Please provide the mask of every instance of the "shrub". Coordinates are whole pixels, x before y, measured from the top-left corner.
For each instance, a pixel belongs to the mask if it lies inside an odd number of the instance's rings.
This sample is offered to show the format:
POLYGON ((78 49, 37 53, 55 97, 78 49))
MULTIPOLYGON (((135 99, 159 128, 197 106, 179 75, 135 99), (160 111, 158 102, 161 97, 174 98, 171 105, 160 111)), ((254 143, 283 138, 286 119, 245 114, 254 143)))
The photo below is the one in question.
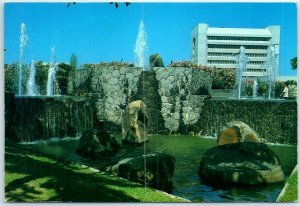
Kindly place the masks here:
POLYGON ((164 64, 162 59, 158 53, 154 54, 149 57, 150 64, 150 67, 164 67, 164 64))
POLYGON ((5 77, 5 83, 4 88, 5 86, 5 91, 8 92, 17 93, 18 89, 18 67, 17 63, 12 63, 14 64, 6 64, 4 65, 5 77))
POLYGON ((198 65, 189 61, 181 61, 179 62, 173 62, 168 66, 173 67, 179 67, 196 69, 210 73, 212 78, 212 89, 234 89, 236 80, 236 71, 231 69, 221 69, 214 67, 209 67, 201 65, 198 65))

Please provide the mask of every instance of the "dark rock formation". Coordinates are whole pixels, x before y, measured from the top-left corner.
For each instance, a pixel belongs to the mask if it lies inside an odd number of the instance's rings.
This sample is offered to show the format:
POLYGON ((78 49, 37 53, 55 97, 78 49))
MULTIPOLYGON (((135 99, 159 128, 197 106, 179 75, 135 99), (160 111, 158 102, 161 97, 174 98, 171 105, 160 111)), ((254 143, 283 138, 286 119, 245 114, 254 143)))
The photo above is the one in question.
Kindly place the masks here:
POLYGON ((120 146, 113 137, 110 136, 109 133, 103 130, 93 129, 89 130, 87 130, 83 132, 78 144, 78 146, 76 150, 76 152, 82 156, 90 158, 99 158, 108 157, 115 154, 120 147, 120 146))
POLYGON ((136 100, 138 101, 131 102, 127 107, 124 113, 123 114, 122 123, 122 127, 123 143, 137 143, 139 144, 144 142, 148 140, 148 132, 147 128, 148 122, 148 116, 147 109, 145 105, 141 100, 136 100))
POLYGON ((106 169, 111 172, 112 172, 120 177, 122 177, 132 181, 140 183, 144 185, 146 181, 146 186, 147 186, 168 192, 172 192, 172 183, 171 178, 173 175, 175 163, 175 158, 170 155, 158 152, 150 153, 150 154, 127 158, 120 161, 116 164, 106 169))
POLYGON ((258 136, 255 131, 246 124, 244 122, 238 121, 232 121, 228 123, 227 123, 221 127, 218 137, 217 141, 218 145, 228 144, 233 143, 248 141, 256 142, 258 140, 258 136))
POLYGON ((201 179, 209 183, 221 185, 229 184, 244 185, 252 185, 252 186, 283 181, 284 180, 284 176, 279 159, 276 154, 263 143, 249 142, 241 142, 239 143, 227 144, 213 147, 204 154, 201 161, 199 169, 199 175, 201 179))

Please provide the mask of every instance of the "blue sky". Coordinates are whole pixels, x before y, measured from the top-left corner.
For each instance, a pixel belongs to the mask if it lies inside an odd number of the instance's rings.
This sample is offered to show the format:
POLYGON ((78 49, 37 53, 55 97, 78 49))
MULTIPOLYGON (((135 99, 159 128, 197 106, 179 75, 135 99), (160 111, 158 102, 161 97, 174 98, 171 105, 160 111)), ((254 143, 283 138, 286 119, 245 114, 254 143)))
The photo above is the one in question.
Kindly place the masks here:
POLYGON ((270 25, 281 25, 280 67, 279 75, 296 75, 296 71, 291 70, 290 59, 297 56, 296 4, 292 3, 133 3, 127 7, 122 3, 118 9, 108 3, 77 3, 66 8, 66 3, 6 3, 4 7, 4 45, 6 49, 4 63, 18 62, 19 56, 19 39, 21 23, 25 23, 29 40, 28 46, 25 51, 24 61, 28 63, 32 60, 50 61, 50 48, 55 46, 57 61, 62 62, 68 62, 72 53, 77 55, 79 63, 95 63, 103 61, 124 61, 134 63, 134 47, 140 20, 144 21, 148 39, 148 54, 159 53, 167 66, 171 61, 191 60, 191 47, 190 38, 192 28, 199 23, 207 23, 212 27, 264 28, 270 25))

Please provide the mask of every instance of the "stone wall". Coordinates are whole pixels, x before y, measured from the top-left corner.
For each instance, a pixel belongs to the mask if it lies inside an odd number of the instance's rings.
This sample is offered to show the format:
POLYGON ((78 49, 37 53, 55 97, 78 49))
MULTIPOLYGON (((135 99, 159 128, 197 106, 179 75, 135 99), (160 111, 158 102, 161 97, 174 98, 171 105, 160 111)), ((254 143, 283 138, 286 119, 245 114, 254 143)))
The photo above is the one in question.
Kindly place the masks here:
POLYGON ((156 73, 156 77, 159 83, 159 87, 158 92, 161 97, 162 106, 161 113, 164 119, 166 129, 171 132, 181 132, 179 133, 187 132, 191 126, 195 125, 199 119, 200 115, 203 105, 203 101, 211 92, 211 78, 208 73, 193 69, 187 68, 155 68, 154 70, 156 73))
POLYGON ((100 66, 98 67, 94 65, 87 65, 85 69, 78 70, 71 74, 69 82, 68 91, 68 95, 80 95, 93 94, 94 98, 94 104, 97 120, 101 122, 111 129, 114 130, 119 130, 121 123, 121 114, 123 105, 126 105, 133 100, 137 92, 137 85, 139 78, 141 74, 141 70, 137 68, 131 67, 100 66))
POLYGON ((15 97, 6 93, 5 98, 6 128, 6 140, 16 142, 25 141, 44 140, 55 137, 59 138, 70 137, 74 137, 76 136, 86 129, 93 127, 93 108, 91 104, 91 98, 81 97, 67 97, 63 96, 51 97, 15 97))
POLYGON ((293 100, 255 100, 247 99, 249 100, 221 99, 206 99, 204 102, 204 106, 200 115, 201 119, 197 124, 199 131, 206 135, 213 136, 217 135, 221 126, 225 123, 235 120, 243 121, 256 131, 260 137, 264 138, 268 141, 274 143, 297 144, 297 103, 293 100))
POLYGON ((199 114, 203 105, 203 100, 211 91, 211 79, 209 74, 205 72, 193 69, 185 68, 154 68, 149 71, 143 72, 140 68, 125 66, 114 66, 86 65, 82 70, 78 70, 70 75, 68 90, 69 95, 90 95, 94 96, 94 105, 97 116, 97 121, 102 122, 106 128, 111 130, 120 131, 121 119, 121 113, 129 102, 140 99, 144 101, 149 110, 149 133, 158 133, 166 131, 173 132, 181 132, 197 122, 199 118, 199 114))

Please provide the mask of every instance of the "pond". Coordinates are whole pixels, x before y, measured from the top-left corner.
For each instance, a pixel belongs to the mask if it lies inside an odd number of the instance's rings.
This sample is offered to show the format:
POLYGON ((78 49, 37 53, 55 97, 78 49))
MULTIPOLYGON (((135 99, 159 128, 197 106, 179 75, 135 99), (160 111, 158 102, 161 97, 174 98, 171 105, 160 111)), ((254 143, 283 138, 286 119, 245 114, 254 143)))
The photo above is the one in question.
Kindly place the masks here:
MULTIPOLYGON (((285 183, 270 184, 262 187, 246 187, 242 188, 238 187, 218 187, 206 185, 199 180, 198 173, 199 166, 201 159, 206 150, 216 145, 216 139, 212 138, 204 138, 196 136, 183 136, 151 135, 148 142, 144 145, 137 147, 124 146, 114 158, 121 158, 133 153, 141 153, 155 151, 161 151, 170 154, 176 158, 175 169, 174 174, 172 179, 174 186, 173 194, 190 200, 194 202, 275 202, 285 183)), ((64 140, 54 140, 41 143, 32 144, 23 146, 29 146, 39 151, 50 155, 59 159, 74 161, 100 169, 105 167, 108 162, 98 161, 93 161, 82 158, 75 153, 78 141, 78 139, 70 139, 64 140)), ((281 162, 284 173, 288 177, 297 163, 297 149, 296 145, 275 145, 269 144, 268 146, 278 155, 281 162)), ((115 135, 118 142, 121 142, 121 135, 115 135)))

